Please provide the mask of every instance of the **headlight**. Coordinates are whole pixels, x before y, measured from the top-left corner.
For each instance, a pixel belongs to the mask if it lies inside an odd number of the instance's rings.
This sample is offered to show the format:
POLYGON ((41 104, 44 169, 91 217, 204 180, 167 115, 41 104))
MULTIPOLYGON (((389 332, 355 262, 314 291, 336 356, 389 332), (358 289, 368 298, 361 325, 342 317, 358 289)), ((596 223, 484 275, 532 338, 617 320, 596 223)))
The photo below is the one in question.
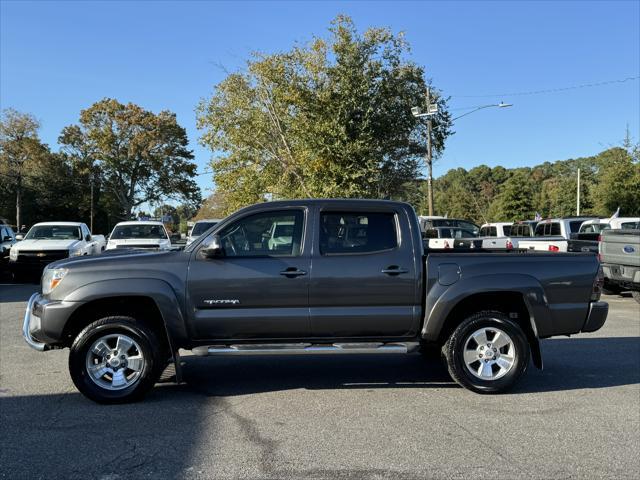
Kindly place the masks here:
POLYGON ((70 249, 69 252, 69 257, 81 256, 83 254, 82 249, 70 249))
POLYGON ((42 278, 42 291, 43 295, 47 295, 54 289, 57 287, 64 277, 67 274, 68 270, 64 268, 58 268, 50 269, 48 268, 44 270, 42 278))
POLYGON ((18 257, 18 253, 19 253, 17 248, 11 248, 9 253, 9 257, 11 261, 16 261, 18 257))
POLYGON ((106 247, 108 249, 116 248, 116 243, 112 241, 108 241, 106 247))

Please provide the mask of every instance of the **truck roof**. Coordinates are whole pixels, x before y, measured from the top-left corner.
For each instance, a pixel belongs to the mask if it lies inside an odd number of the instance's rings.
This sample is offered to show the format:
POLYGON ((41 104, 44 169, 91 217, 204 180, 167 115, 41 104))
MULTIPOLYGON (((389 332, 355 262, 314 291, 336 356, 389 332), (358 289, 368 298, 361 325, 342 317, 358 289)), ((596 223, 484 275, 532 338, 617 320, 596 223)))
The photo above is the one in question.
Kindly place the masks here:
POLYGON ((152 225, 163 226, 163 223, 159 221, 123 221, 125 222, 120 222, 115 226, 134 225, 152 225))
POLYGON ((54 221, 49 221, 51 222, 40 222, 33 225, 34 226, 48 226, 52 225, 69 226, 75 226, 79 227, 79 226, 83 225, 83 222, 74 222, 62 221, 58 222, 54 221))

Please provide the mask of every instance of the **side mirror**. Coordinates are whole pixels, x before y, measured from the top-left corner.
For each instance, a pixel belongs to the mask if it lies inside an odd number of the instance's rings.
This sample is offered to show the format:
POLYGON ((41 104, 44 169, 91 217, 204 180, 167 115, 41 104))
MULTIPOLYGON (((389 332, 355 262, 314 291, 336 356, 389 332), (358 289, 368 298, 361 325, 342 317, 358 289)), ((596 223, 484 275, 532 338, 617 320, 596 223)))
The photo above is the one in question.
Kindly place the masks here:
POLYGON ((201 250, 201 253, 207 258, 224 257, 224 252, 221 239, 219 235, 212 235, 207 241, 201 250))
POLYGON ((85 237, 85 241, 91 241, 91 235, 89 234, 88 233, 85 237))
POLYGON ((17 241, 20 241, 24 239, 24 235, 22 234, 17 234, 16 237, 15 237, 17 241))
POLYGON ((8 235, 7 235, 3 237, 3 241, 8 242, 8 241, 12 241, 13 239, 14 238, 8 235))

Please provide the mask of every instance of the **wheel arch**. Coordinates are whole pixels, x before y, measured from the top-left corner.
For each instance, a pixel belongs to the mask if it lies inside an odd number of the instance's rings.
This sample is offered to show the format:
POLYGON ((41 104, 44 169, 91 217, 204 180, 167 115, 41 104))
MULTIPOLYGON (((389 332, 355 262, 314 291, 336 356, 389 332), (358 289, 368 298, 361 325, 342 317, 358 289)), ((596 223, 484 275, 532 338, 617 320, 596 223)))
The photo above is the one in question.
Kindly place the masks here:
POLYGON ((542 369, 543 364, 539 341, 539 325, 551 318, 542 287, 535 278, 524 275, 505 276, 487 275, 482 278, 474 277, 465 281, 461 281, 445 290, 437 287, 432 288, 427 297, 427 306, 425 320, 421 336, 428 342, 443 344, 456 327, 466 318, 474 313, 486 310, 494 310, 505 314, 522 328, 526 335, 530 345, 533 362, 537 368, 542 369), (433 293, 435 298, 429 299, 433 293), (479 290, 478 285, 483 285, 479 290))

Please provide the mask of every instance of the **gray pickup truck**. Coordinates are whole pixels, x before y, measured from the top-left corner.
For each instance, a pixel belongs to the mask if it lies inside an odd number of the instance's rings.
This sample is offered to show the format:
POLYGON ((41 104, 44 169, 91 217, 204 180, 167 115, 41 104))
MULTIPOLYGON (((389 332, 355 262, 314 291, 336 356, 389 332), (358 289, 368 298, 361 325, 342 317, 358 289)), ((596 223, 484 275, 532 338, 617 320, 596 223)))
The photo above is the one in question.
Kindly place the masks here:
POLYGON ((424 250, 417 216, 410 205, 398 202, 365 200, 300 200, 264 203, 242 209, 217 224, 182 251, 105 253, 99 256, 63 260, 50 264, 43 273, 41 291, 29 299, 22 330, 28 345, 38 350, 70 347, 69 368, 74 383, 83 394, 97 402, 112 403, 138 400, 154 385, 163 370, 173 361, 180 376, 179 348, 200 355, 318 354, 442 352, 453 380, 478 393, 502 392, 512 386, 525 372, 530 361, 542 369, 539 338, 596 331, 605 323, 609 305, 599 301, 603 278, 596 256, 579 254, 455 252, 433 253, 424 250))

